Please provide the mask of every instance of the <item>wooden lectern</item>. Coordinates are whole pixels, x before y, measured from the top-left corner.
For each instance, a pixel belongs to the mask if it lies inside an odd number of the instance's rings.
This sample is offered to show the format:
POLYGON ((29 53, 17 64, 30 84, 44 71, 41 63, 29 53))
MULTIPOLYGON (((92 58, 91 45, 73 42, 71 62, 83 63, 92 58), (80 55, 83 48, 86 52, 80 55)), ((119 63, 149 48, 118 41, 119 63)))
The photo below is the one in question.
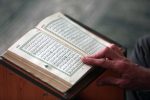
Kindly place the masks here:
MULTIPOLYGON (((42 87, 46 87, 41 85, 37 83, 35 86, 34 81, 32 81, 32 82, 28 80, 28 77, 24 76, 24 78, 17 74, 16 75, 16 70, 13 69, 7 65, 5 65, 1 60, 0 65, 0 74, 1 72, 0 79, 0 100, 55 100, 60 99, 57 95, 52 93, 52 92, 46 90, 42 87)), ((95 80, 88 86, 77 95, 73 98, 76 100, 123 100, 125 99, 124 95, 124 90, 117 87, 111 86, 102 86, 98 87, 96 84, 96 80, 95 80)), ((104 77, 108 75, 112 75, 114 74, 109 71, 105 71, 100 77, 104 77)))
MULTIPOLYGON (((56 93, 55 93, 48 88, 46 87, 50 87, 42 83, 35 78, 30 75, 25 75, 28 73, 25 73, 16 68, 11 66, 6 63, 1 59, 0 60, 0 100, 52 100, 63 99, 56 93)), ((109 75, 113 75, 115 74, 110 71, 106 71, 98 77, 94 81, 90 82, 87 87, 85 87, 77 94, 73 97, 73 99, 78 100, 125 100, 125 93, 124 89, 119 88, 114 86, 97 86, 96 82, 98 78, 103 77, 105 77, 109 75)), ((115 43, 113 41, 109 40, 109 39, 84 25, 71 18, 69 19, 71 19, 85 28, 93 33, 94 33, 102 38, 103 38, 111 42, 111 43, 115 43)), ((77 88, 74 89, 78 91, 79 88, 75 87, 77 88)), ((16 38, 15 40, 17 40, 16 38)), ((13 44, 12 42, 11 44, 13 44)))

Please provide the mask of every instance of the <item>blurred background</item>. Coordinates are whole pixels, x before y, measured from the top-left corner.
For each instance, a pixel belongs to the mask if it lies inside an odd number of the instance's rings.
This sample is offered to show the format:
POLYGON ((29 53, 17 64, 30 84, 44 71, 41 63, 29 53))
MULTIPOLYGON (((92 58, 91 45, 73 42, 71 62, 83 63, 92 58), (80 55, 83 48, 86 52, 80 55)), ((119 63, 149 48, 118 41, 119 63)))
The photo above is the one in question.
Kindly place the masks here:
POLYGON ((138 38, 142 36, 150 33, 150 0, 0 0, 0 53, 1 53, 10 45, 17 40, 14 39, 17 38, 21 36, 26 32, 31 29, 36 25, 43 19, 48 16, 56 12, 62 12, 67 14, 84 24, 101 33, 115 41, 119 43, 128 49, 128 55, 130 55, 132 49, 133 49, 135 42, 138 38))

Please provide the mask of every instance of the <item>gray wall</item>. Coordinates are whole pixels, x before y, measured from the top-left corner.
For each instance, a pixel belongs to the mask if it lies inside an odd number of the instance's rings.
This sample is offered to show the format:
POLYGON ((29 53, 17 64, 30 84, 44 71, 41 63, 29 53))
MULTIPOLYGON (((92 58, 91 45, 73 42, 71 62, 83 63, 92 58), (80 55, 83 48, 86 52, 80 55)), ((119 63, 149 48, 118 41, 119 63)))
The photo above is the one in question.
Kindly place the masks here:
POLYGON ((0 52, 2 52, 12 43, 16 41, 14 39, 19 37, 23 35, 22 34, 26 32, 32 28, 39 22, 44 18, 56 12, 60 11, 67 14, 71 16, 77 20, 112 39, 118 42, 129 50, 129 55, 135 43, 136 39, 146 34, 150 34, 150 9, 149 11, 150 5, 150 1, 148 0, 0 0, 0 52))

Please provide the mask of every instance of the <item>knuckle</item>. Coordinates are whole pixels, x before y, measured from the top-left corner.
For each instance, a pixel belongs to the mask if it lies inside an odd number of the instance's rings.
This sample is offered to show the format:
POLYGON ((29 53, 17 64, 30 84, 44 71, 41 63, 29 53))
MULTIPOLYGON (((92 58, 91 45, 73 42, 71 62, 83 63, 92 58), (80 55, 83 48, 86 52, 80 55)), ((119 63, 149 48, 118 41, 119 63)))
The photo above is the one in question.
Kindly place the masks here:
POLYGON ((99 65, 107 67, 107 64, 105 60, 103 60, 98 62, 97 61, 98 65, 99 65))
POLYGON ((119 50, 118 47, 114 44, 113 44, 109 47, 112 49, 119 50))
POLYGON ((125 61, 122 59, 120 60, 119 61, 120 64, 124 64, 125 61))
POLYGON ((108 67, 112 66, 112 62, 109 60, 104 60, 101 62, 103 66, 104 64, 107 68, 108 67))
POLYGON ((104 53, 106 53, 110 51, 110 49, 111 48, 107 47, 104 49, 104 53))
POLYGON ((116 62, 116 66, 122 69, 125 69, 126 68, 126 64, 124 60, 118 60, 120 61, 116 62))

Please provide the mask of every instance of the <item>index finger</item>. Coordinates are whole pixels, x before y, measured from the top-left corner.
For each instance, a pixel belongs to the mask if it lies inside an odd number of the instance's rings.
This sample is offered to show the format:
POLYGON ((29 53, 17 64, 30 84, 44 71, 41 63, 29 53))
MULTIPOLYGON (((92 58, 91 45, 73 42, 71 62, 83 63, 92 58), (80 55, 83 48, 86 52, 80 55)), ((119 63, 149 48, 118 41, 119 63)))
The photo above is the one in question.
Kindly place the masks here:
POLYGON ((117 61, 109 60, 102 59, 88 58, 84 57, 83 59, 82 57, 82 62, 88 65, 100 67, 107 69, 110 69, 120 73, 122 72, 122 67, 120 66, 118 66, 117 61))
POLYGON ((85 57, 94 58, 108 58, 113 60, 118 59, 122 59, 123 57, 111 49, 112 48, 107 47, 105 48, 104 48, 98 51, 97 53, 87 56, 85 57))

